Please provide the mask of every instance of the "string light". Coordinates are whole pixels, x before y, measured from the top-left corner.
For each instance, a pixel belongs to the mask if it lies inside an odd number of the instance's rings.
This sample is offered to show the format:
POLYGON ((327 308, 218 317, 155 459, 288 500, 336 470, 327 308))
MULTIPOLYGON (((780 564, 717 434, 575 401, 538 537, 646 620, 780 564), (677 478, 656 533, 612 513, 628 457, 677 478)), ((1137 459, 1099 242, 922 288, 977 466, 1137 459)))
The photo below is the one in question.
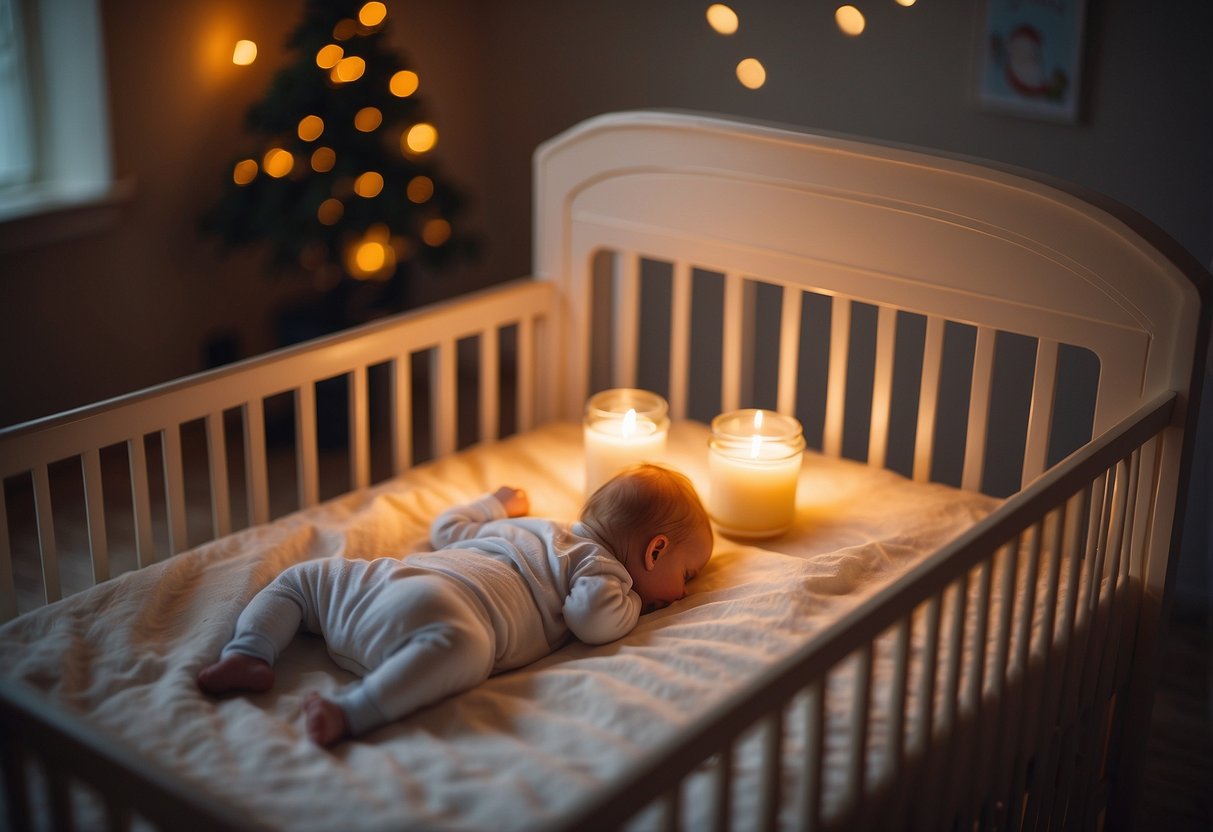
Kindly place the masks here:
POLYGON ((419 175, 410 180, 407 186, 406 191, 407 196, 410 201, 416 204, 423 204, 429 200, 432 196, 434 191, 434 185, 432 180, 428 177, 423 175, 419 175))
POLYGON ((863 32, 866 26, 866 21, 862 13, 855 6, 844 5, 837 8, 835 15, 836 24, 843 33, 850 36, 858 36, 863 32))
POLYGON ((361 280, 389 278, 396 263, 396 252, 391 243, 390 233, 386 225, 378 224, 368 229, 365 235, 360 240, 356 240, 346 247, 345 258, 346 268, 350 275, 361 280))
POLYGON ((319 116, 313 115, 309 115, 301 119, 297 128, 297 133, 300 139, 308 142, 316 140, 323 133, 324 127, 324 122, 319 116))
POLYGON ((322 202, 318 209, 317 214, 318 219, 322 224, 330 226, 334 225, 342 218, 344 211, 344 206, 342 202, 335 198, 330 198, 322 202))
POLYGON ((382 122, 382 114, 380 110, 374 107, 365 107, 358 111, 355 116, 354 122, 356 129, 362 132, 371 132, 378 128, 382 122))
POLYGON ((416 73, 408 70, 402 70, 395 73, 391 78, 389 83, 389 87, 392 94, 398 97, 404 98, 409 96, 416 92, 419 86, 419 78, 416 73))
POLYGON ((435 146, 438 136, 436 128, 430 124, 423 122, 412 126, 403 136, 402 149, 405 153, 410 152, 419 154, 427 152, 435 146))
POLYGON ((367 198, 372 198, 379 195, 383 188, 384 182, 382 175, 374 171, 369 171, 358 176, 354 183, 354 191, 360 196, 367 198))
POLYGON ((336 159, 335 153, 331 148, 324 146, 320 146, 314 151, 311 157, 311 166, 314 171, 321 173, 330 171, 334 166, 336 159))
POLYGON ((385 3, 374 1, 376 2, 369 2, 362 6, 358 14, 359 21, 366 27, 371 28, 378 26, 386 18, 387 10, 385 3))
POLYGON ((361 77, 365 71, 365 60, 358 56, 347 56, 338 61, 331 71, 331 77, 334 82, 341 83, 351 82, 361 77))
POLYGON ((316 62, 319 67, 323 69, 332 69, 344 56, 344 50, 340 45, 334 44, 328 44, 317 51, 316 62))
POLYGON ((739 62, 736 68, 736 74, 739 81, 742 85, 750 89, 757 89, 762 87, 766 80, 766 71, 761 62, 754 58, 746 58, 739 62))
POLYGON ((268 175, 275 178, 281 178, 290 173, 293 168, 294 162, 293 155, 287 150, 280 148, 271 148, 264 156, 262 164, 263 168, 268 175))
POLYGON ((239 40, 235 45, 232 58, 232 62, 236 65, 243 66, 251 65, 255 60, 257 56, 257 47, 254 41, 248 40, 239 40))
POLYGON ((233 176, 234 182, 238 185, 246 185, 253 181, 259 169, 256 161, 252 159, 246 159, 237 163, 234 168, 233 176))
POLYGON ((706 12, 706 19, 713 30, 722 35, 732 35, 739 29, 739 20, 737 15, 729 6, 718 3, 709 6, 706 12))

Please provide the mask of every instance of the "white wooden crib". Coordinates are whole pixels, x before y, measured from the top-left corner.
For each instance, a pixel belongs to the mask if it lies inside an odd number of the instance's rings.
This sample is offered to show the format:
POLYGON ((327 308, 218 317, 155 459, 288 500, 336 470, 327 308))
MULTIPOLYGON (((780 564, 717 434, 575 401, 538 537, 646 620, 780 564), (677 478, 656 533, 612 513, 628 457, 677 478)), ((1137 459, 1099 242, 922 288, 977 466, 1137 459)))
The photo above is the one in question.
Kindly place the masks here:
MULTIPOLYGON (((898 470, 917 483, 938 479, 1005 498, 992 513, 675 730, 640 750, 630 764, 555 811, 538 813, 525 826, 572 830, 640 825, 664 828, 1073 828, 1130 823, 1188 468, 1197 386, 1209 331, 1208 275, 1137 217, 1021 174, 905 149, 688 114, 641 112, 600 116, 552 140, 535 153, 535 276, 245 362, 0 432, 0 618, 15 620, 114 577, 104 504, 115 492, 102 467, 119 454, 140 569, 191 548, 189 473, 183 435, 204 435, 209 537, 273 523, 267 416, 285 408, 294 437, 290 468, 296 509, 316 508, 329 488, 317 393, 336 378, 349 428, 338 481, 356 493, 372 487, 380 448, 394 475, 533 429, 578 419, 589 393, 607 386, 645 386, 666 395, 675 422, 755 404, 800 416, 812 448, 898 470), (84 498, 79 532, 65 531, 55 482, 67 472, 84 498), (841 745, 827 728, 829 700, 849 707, 841 745)), ((164 828, 243 828, 260 822, 192 788, 188 778, 140 755, 5 670, 0 675, 5 810, 13 828, 71 825, 80 783, 102 797, 101 817, 121 829, 134 817, 164 828)))

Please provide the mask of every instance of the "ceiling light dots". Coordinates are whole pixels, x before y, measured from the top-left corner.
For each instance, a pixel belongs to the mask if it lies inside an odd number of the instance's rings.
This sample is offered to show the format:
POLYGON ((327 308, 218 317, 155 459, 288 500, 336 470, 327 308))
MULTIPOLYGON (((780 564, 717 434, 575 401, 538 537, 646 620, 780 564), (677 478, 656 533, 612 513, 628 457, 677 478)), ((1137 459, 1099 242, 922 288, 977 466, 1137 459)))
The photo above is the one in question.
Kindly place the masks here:
POLYGON ((761 88, 766 82, 766 69, 759 60, 753 57, 744 59, 737 64, 736 73, 739 82, 748 89, 755 90, 761 88))
POLYGON ((717 3, 708 7, 705 16, 710 27, 720 35, 728 36, 736 33, 739 27, 739 19, 736 13, 727 5, 717 3))
POLYGON ((859 9, 851 5, 844 5, 837 8, 835 12, 835 23, 843 34, 853 37, 859 36, 866 29, 866 19, 859 9))

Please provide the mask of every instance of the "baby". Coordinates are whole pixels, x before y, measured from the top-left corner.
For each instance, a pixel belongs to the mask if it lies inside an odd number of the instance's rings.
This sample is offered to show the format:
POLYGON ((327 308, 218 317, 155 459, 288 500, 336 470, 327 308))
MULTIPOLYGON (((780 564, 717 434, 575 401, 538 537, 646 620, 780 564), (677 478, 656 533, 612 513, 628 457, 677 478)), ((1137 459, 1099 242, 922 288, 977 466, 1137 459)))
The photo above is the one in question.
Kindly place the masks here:
POLYGON ((329 699, 312 692, 304 702, 306 731, 312 740, 327 747, 350 735, 355 737, 481 682, 493 674, 526 665, 557 649, 571 635, 589 644, 610 643, 631 631, 641 615, 685 597, 686 585, 707 565, 714 542, 707 515, 689 480, 678 472, 648 464, 627 469, 597 490, 584 505, 578 522, 570 524, 525 517, 530 503, 523 491, 508 487, 440 515, 430 530, 435 552, 372 560, 325 558, 293 565, 256 595, 238 618, 234 635, 217 662, 200 671, 196 684, 206 693, 268 690, 275 680, 272 665, 300 627, 321 634, 335 663, 363 678, 329 699))

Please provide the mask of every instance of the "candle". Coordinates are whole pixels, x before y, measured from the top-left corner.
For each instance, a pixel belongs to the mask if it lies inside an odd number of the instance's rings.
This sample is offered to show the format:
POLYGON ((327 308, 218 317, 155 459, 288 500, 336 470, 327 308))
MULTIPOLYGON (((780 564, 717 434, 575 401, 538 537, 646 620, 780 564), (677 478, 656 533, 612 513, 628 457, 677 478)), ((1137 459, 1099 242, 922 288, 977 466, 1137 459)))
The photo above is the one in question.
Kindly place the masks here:
POLYGON ((584 421, 584 444, 586 471, 586 494, 590 494, 621 470, 632 464, 647 461, 660 461, 664 454, 669 426, 667 403, 662 397, 648 391, 624 388, 603 391, 591 397, 587 403, 584 421))
POLYGON ((717 416, 712 422, 712 435, 709 441, 709 512, 722 533, 736 538, 759 538, 775 536, 788 530, 794 521, 797 484, 802 463, 804 443, 801 425, 796 419, 767 410, 747 409, 717 416))

